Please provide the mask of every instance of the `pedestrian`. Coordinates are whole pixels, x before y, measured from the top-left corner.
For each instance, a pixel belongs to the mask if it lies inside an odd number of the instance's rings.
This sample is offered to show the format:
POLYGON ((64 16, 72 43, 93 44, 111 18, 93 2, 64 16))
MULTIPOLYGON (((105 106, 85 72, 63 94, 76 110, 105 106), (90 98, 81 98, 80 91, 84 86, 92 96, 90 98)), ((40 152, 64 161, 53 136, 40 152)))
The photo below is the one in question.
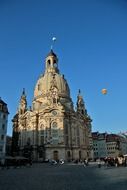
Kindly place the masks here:
POLYGON ((88 160, 86 159, 84 159, 84 167, 88 166, 88 160))

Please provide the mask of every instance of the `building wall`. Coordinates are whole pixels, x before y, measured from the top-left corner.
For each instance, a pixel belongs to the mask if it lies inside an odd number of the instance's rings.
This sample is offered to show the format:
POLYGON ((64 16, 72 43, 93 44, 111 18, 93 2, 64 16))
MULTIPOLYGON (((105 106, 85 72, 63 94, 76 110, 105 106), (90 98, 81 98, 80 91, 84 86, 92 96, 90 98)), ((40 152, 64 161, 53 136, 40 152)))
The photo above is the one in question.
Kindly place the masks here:
POLYGON ((99 158, 103 158, 107 156, 107 151, 106 140, 105 139, 103 140, 99 140, 98 143, 98 156, 99 158))
POLYGON ((105 138, 102 139, 102 137, 104 134, 103 132, 102 134, 98 132, 99 133, 94 133, 93 140, 94 156, 94 158, 112 157, 116 157, 121 154, 123 154, 121 155, 127 154, 127 138, 125 136, 121 136, 116 134, 107 134, 106 133, 105 138))
POLYGON ((94 158, 95 159, 99 157, 98 150, 99 146, 98 148, 98 140, 94 140, 93 138, 93 146, 94 158))
POLYGON ((6 148, 6 139, 7 127, 8 117, 8 113, 7 108, 5 102, 4 104, 2 100, 2 104, 0 99, 0 158, 4 157, 5 156, 6 148))
POLYGON ((105 143, 107 144, 107 156, 110 157, 117 157, 119 155, 120 151, 117 146, 117 142, 115 142, 111 141, 113 142, 109 142, 105 143))

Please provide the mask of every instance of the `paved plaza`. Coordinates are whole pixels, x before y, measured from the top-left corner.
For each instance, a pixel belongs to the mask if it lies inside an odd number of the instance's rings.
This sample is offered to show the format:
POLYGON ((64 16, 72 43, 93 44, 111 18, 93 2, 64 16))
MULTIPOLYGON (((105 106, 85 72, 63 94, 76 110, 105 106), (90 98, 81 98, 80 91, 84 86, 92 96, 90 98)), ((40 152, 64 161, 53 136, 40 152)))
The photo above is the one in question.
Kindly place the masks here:
POLYGON ((127 190, 127 167, 123 167, 119 168, 111 167, 108 168, 104 167, 99 168, 95 165, 91 165, 87 167, 82 166, 84 165, 74 164, 55 165, 45 164, 33 164, 33 166, 31 167, 16 168, 16 169, 12 168, 8 169, 0 170, 0 190, 127 190))

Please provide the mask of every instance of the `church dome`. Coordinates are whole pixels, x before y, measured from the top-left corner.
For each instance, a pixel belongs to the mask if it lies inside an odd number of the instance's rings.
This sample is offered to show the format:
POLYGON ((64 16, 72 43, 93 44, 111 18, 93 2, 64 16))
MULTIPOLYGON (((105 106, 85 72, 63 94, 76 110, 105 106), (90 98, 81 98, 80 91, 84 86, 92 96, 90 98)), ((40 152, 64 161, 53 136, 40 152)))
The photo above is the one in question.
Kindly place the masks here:
POLYGON ((46 58, 46 66, 45 73, 39 77, 39 78, 35 86, 34 94, 34 98, 36 98, 40 96, 44 96, 48 94, 51 90, 52 85, 54 85, 55 89, 56 87, 58 91, 58 95, 61 97, 65 97, 69 98, 70 96, 70 92, 69 87, 66 80, 63 75, 60 74, 58 68, 58 64, 57 66, 58 59, 55 53, 51 50, 51 51, 46 58))
MULTIPOLYGON (((42 77, 41 75, 37 82, 35 87, 34 96, 35 97, 42 95, 45 95, 50 91, 52 82, 53 81, 53 77, 52 73, 45 73, 42 77)), ((55 85, 58 90, 58 94, 65 97, 70 97, 70 92, 69 87, 65 79, 64 80, 64 76, 57 73, 55 73, 55 85)))

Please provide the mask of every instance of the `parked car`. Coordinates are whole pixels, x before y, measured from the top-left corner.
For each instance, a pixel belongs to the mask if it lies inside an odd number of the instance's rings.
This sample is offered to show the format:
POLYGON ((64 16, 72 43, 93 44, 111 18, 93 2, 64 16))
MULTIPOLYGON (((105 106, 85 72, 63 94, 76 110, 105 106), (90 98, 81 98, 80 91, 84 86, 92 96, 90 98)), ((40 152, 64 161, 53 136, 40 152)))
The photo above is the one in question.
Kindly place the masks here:
POLYGON ((51 165, 56 165, 57 163, 57 161, 55 160, 51 160, 51 165))
POLYGON ((64 160, 62 159, 60 159, 59 163, 62 164, 64 164, 64 160))

